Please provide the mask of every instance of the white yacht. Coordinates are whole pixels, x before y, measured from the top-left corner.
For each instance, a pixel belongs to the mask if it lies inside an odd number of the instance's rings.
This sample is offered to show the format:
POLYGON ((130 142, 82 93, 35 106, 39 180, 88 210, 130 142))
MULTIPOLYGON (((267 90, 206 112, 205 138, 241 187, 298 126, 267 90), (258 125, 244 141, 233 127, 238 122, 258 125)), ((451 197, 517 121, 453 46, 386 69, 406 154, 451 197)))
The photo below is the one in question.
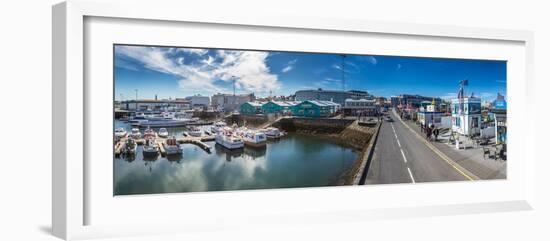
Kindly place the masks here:
POLYGON ((277 139, 283 136, 283 133, 278 129, 274 127, 269 127, 261 131, 264 132, 267 137, 267 138, 276 139, 277 139))
POLYGON ((212 127, 211 125, 211 131, 212 133, 216 133, 223 128, 227 126, 227 124, 225 122, 221 121, 217 122, 216 121, 212 127))
POLYGON ((245 145, 255 147, 262 147, 266 146, 266 143, 267 139, 266 134, 260 131, 257 131, 249 130, 244 133, 243 138, 245 145))
POLYGON ((124 137, 128 134, 127 133, 124 128, 116 128, 114 133, 115 135, 115 137, 119 138, 124 137))
POLYGON ((183 152, 181 148, 179 143, 177 142, 176 138, 172 136, 173 137, 168 138, 164 144, 163 142, 164 148, 165 150, 167 155, 181 155, 183 152))
POLYGON ((135 139, 140 139, 141 137, 141 131, 140 133, 139 128, 132 128, 130 136, 131 137, 135 139))
POLYGON ((199 137, 202 135, 202 131, 197 127, 194 126, 190 127, 188 133, 190 136, 199 137))
POLYGON ((169 134, 166 128, 160 128, 158 134, 159 137, 164 137, 162 138, 168 137, 169 134))
POLYGON ((244 146, 244 141, 239 137, 234 135, 233 133, 233 129, 229 128, 229 126, 217 131, 215 139, 216 143, 228 149, 236 149, 243 148, 244 146))

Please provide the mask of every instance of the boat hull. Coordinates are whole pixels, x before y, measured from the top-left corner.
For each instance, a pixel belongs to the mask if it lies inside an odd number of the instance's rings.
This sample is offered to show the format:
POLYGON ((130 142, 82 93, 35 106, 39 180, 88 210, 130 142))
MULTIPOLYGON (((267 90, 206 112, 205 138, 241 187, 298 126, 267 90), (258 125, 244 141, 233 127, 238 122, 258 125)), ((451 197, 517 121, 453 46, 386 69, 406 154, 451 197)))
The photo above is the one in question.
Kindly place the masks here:
POLYGON ((252 141, 244 140, 244 142, 246 146, 255 147, 265 147, 266 145, 266 141, 256 142, 252 141))
POLYGON ((220 136, 216 136, 216 140, 215 138, 216 143, 228 149, 239 149, 244 147, 244 142, 232 142, 220 136))

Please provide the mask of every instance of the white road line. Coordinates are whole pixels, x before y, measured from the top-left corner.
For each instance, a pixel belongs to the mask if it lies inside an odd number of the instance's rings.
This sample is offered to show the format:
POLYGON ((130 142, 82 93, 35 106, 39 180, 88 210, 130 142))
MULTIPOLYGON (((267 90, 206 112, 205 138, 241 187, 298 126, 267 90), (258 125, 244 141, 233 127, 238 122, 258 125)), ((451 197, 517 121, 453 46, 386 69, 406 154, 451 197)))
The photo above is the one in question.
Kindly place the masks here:
POLYGON ((397 136, 396 138, 397 142, 399 147, 401 148, 401 146, 399 140, 398 141, 397 136))
POLYGON ((402 149, 400 149, 401 153, 405 163, 407 163, 407 160, 404 153, 402 149))
POLYGON ((412 183, 416 183, 415 182, 414 178, 409 167, 407 167, 408 172, 412 181, 412 183))

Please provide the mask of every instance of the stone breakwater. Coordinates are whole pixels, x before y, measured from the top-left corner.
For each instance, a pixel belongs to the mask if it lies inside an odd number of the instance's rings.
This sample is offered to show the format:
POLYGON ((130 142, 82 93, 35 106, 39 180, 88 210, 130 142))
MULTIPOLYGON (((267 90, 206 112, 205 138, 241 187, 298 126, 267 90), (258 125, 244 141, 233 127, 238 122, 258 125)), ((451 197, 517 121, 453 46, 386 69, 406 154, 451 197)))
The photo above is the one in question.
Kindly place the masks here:
POLYGON ((224 120, 225 122, 231 125, 233 124, 237 124, 238 126, 242 126, 244 125, 252 127, 257 127, 262 125, 266 123, 271 119, 267 117, 262 115, 229 115, 231 116, 227 116, 224 120))
POLYGON ((358 157, 353 166, 342 175, 336 185, 349 185, 356 184, 354 181, 356 176, 363 172, 364 162, 372 148, 368 148, 370 139, 376 134, 377 125, 369 126, 359 125, 357 121, 348 119, 325 119, 303 118, 284 118, 273 124, 273 126, 289 132, 294 132, 319 136, 322 137, 326 137, 352 147, 358 151, 358 157))

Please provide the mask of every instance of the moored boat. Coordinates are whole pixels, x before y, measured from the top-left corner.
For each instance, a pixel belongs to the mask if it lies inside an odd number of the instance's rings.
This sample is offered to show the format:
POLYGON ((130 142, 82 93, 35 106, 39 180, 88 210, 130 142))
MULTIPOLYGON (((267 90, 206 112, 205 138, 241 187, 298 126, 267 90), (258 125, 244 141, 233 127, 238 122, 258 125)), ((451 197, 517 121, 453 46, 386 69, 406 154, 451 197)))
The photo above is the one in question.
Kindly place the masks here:
POLYGON ((243 138, 245 145, 253 147, 265 147, 267 139, 266 134, 260 131, 257 131, 249 130, 244 133, 243 138))
POLYGON ((143 147, 143 156, 146 157, 157 157, 159 154, 159 149, 158 145, 153 138, 146 138, 143 147))
POLYGON ((227 124, 225 122, 221 121, 217 122, 216 121, 212 127, 211 125, 211 132, 214 133, 218 132, 218 131, 227 126, 227 124))
POLYGON ((169 134, 166 128, 160 128, 158 134, 159 137, 164 137, 162 138, 168 137, 169 134))
POLYGON ((167 155, 179 155, 183 153, 179 143, 177 142, 176 138, 172 136, 173 137, 168 138, 163 144, 167 155))
POLYGON ((145 140, 146 139, 152 139, 156 138, 156 134, 153 129, 152 129, 148 127, 144 132, 143 136, 145 140))
POLYGON ((141 133, 138 128, 132 128, 130 136, 131 137, 135 139, 140 139, 141 137, 141 133))
POLYGON ((119 138, 126 137, 127 133, 124 128, 116 128, 114 133, 116 138, 119 138))
POLYGON ((230 127, 225 127, 217 132, 216 135, 215 139, 216 143, 228 149, 236 149, 243 148, 244 146, 244 141, 239 137, 234 135, 233 133, 233 129, 229 128, 230 127))
POLYGON ((278 129, 274 127, 269 127, 267 128, 262 130, 262 132, 264 132, 267 137, 268 138, 273 139, 277 139, 283 136, 283 133, 278 129))
POLYGON ((190 136, 199 137, 202 135, 202 131, 197 127, 194 126, 190 127, 188 133, 190 136))
POLYGON ((133 155, 135 154, 137 149, 137 145, 135 141, 131 136, 130 138, 126 139, 125 143, 124 144, 123 153, 126 155, 133 155))

